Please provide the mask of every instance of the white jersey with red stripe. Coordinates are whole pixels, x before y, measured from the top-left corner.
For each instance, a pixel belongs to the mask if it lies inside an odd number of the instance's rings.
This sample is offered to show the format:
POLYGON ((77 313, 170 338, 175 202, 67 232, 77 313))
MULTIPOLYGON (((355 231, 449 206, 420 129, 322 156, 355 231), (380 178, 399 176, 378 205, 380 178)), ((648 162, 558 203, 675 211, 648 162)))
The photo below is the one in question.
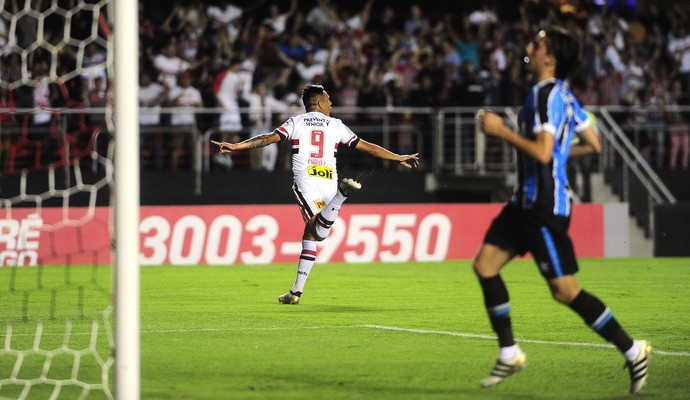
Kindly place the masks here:
POLYGON ((337 193, 338 181, 336 165, 337 147, 341 143, 354 148, 360 139, 340 120, 327 116, 319 112, 309 112, 289 118, 282 126, 274 131, 280 135, 282 140, 290 140, 292 145, 292 166, 294 177, 293 189, 305 223, 325 207, 337 193))
POLYGON ((314 111, 292 117, 274 131, 280 135, 282 140, 290 140, 292 145, 292 168, 295 180, 310 178, 337 183, 336 159, 338 146, 341 143, 351 147, 355 147, 359 139, 340 119, 332 118, 321 113, 314 111))

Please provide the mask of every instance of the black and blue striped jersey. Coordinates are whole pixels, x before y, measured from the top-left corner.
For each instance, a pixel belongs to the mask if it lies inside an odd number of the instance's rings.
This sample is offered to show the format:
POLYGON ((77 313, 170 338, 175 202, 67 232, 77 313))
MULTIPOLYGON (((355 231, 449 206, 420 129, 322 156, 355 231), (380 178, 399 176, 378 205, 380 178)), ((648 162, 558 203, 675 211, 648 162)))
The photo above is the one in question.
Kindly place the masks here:
POLYGON ((519 114, 520 134, 533 141, 538 133, 550 134, 554 136, 554 147, 551 161, 544 165, 527 155, 518 152, 517 163, 518 183, 511 200, 512 203, 524 209, 530 209, 558 216, 569 216, 571 209, 571 195, 567 180, 566 167, 569 152, 574 133, 584 130, 590 124, 587 114, 575 98, 567 84, 552 77, 533 86, 519 114))

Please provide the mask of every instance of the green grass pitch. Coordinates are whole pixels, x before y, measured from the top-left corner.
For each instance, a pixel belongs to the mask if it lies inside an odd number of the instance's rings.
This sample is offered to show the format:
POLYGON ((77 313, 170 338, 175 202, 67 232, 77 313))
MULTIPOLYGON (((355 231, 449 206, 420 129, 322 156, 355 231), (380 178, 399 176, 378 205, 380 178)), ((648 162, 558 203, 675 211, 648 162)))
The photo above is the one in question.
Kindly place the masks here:
MULTIPOLYGON (((480 389, 479 382, 490 370, 498 350, 484 310, 480 290, 468 261, 435 263, 315 265, 300 305, 279 305, 276 297, 289 289, 295 275, 295 265, 211 267, 144 267, 141 271, 141 399, 627 399, 629 380, 620 355, 584 325, 578 315, 553 301, 541 276, 531 260, 517 260, 502 272, 511 294, 513 324, 517 340, 528 356, 529 366, 494 389, 480 389)), ((608 260, 582 260, 578 277, 583 287, 600 297, 632 336, 651 340, 654 346, 649 382, 639 397, 649 399, 690 399, 690 259, 612 259, 608 260)), ((93 318, 99 320, 110 300, 110 269, 106 267, 41 268, 0 269, 0 346, 6 346, 6 322, 12 323, 11 349, 31 349, 38 319, 45 323, 40 348, 58 348, 64 340, 65 319, 73 322, 70 348, 88 347, 93 318)), ((19 378, 39 377, 46 358, 35 355, 25 359, 19 378)), ((94 356, 85 356, 79 372, 80 380, 97 382, 100 371, 94 356)), ((73 362, 63 356, 53 359, 49 376, 71 376, 73 362)), ((17 358, 12 355, 0 355, 0 380, 11 374, 17 358)), ((35 383, 29 398, 48 399, 54 387, 35 383)), ((97 335, 99 351, 106 358, 110 348, 104 326, 97 335)), ((0 386, 0 398, 15 398, 24 387, 8 385, 0 386)), ((64 386, 61 398, 77 398, 79 390, 64 386)), ((94 390, 92 399, 105 397, 94 390)))

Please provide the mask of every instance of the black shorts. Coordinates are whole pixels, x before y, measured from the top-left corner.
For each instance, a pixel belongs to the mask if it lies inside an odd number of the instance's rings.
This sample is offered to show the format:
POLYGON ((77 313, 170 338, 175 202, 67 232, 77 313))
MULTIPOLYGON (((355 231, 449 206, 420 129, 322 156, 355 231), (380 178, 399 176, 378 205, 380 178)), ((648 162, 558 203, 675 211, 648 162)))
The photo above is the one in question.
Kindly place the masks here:
POLYGON ((484 238, 484 242, 497 246, 503 249, 515 251, 518 255, 523 255, 529 251, 533 256, 542 275, 546 278, 554 278, 566 275, 573 275, 579 270, 572 242, 568 234, 570 218, 551 215, 547 216, 541 215, 532 210, 524 210, 508 203, 494 220, 484 238))

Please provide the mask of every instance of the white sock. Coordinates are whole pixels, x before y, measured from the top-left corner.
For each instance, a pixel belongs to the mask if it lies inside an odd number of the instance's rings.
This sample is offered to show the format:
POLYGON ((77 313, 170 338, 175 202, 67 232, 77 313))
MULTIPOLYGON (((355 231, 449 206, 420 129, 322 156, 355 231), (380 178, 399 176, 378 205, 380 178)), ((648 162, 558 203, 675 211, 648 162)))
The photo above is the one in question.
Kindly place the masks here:
POLYGON ((624 353, 624 357, 629 361, 634 361, 639 356, 640 352, 640 347, 637 340, 633 340, 633 346, 624 353))
POLYGON ((335 221, 338 215, 338 213, 342 205, 348 198, 345 196, 338 190, 332 200, 328 204, 321 212, 324 218, 329 221, 335 221))
POLYGON ((303 290, 309 274, 315 262, 317 246, 317 242, 309 240, 302 240, 302 250, 298 264, 298 267, 296 279, 291 289, 291 292, 303 292, 303 290))
POLYGON ((499 352, 499 360, 503 361, 507 361, 513 359, 517 354, 517 352, 519 348, 517 344, 514 344, 514 345, 506 347, 500 347, 499 352))
POLYGON ((317 217, 315 226, 315 230, 318 236, 325 239, 329 236, 332 225, 334 223, 338 216, 339 211, 342 205, 347 198, 338 191, 334 197, 321 211, 317 217))

